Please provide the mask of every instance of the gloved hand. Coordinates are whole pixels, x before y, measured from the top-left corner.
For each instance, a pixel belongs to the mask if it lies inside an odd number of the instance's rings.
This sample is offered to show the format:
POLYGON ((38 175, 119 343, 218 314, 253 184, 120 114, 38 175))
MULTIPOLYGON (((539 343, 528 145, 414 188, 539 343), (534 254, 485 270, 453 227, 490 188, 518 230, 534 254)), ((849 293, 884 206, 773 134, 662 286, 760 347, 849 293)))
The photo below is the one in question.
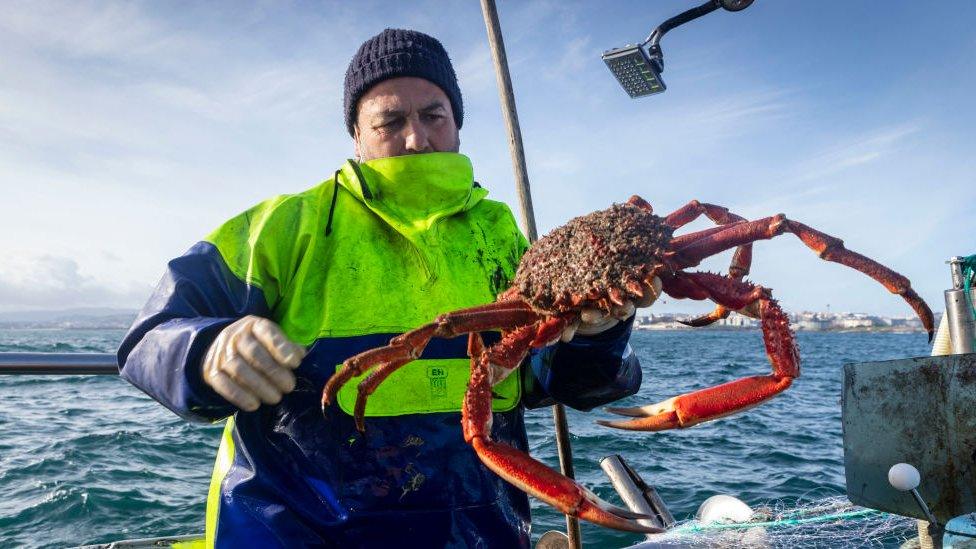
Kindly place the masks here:
POLYGON ((291 392, 295 387, 296 382, 293 370, 299 366, 306 353, 305 348, 290 341, 277 324, 270 320, 252 315, 242 318, 222 330, 209 348, 203 361, 202 370, 203 380, 219 394, 235 406, 245 411, 255 411, 262 404, 277 404, 284 394, 291 392))
POLYGON ((635 313, 636 308, 645 308, 653 304, 661 294, 662 286, 660 279, 655 277, 652 285, 643 285, 643 296, 638 302, 627 301, 622 305, 615 305, 610 314, 606 315, 601 310, 593 308, 582 309, 579 322, 565 328, 560 339, 565 342, 571 341, 575 335, 595 335, 603 332, 617 325, 621 320, 625 320, 635 313))

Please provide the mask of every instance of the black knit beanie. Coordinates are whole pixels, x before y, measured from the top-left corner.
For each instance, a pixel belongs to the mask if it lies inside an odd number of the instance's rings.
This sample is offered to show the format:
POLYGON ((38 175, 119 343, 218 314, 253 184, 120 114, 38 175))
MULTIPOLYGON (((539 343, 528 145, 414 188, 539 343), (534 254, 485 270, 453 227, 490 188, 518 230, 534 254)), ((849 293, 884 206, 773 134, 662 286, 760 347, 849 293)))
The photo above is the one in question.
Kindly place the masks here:
POLYGON ((363 43, 351 61, 345 75, 344 90, 344 113, 348 131, 353 136, 359 99, 374 85, 384 80, 397 77, 418 77, 428 80, 442 89, 450 101, 457 127, 461 127, 463 119, 463 103, 455 72, 447 53, 439 41, 432 37, 418 31, 388 28, 363 43))

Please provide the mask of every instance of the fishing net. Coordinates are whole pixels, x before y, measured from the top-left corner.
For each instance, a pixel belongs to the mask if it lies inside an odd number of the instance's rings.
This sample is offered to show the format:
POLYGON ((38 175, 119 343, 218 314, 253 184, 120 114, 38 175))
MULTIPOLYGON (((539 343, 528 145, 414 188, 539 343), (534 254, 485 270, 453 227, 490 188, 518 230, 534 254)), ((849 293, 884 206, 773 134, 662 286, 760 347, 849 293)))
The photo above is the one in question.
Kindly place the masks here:
MULTIPOLYGON (((976 280, 976 254, 963 258, 961 262, 961 267, 963 276, 965 295, 971 295, 970 291, 974 280, 976 280)), ((976 304, 971 299, 970 304, 975 317, 976 315, 976 304)))
POLYGON ((814 501, 781 500, 757 507, 751 521, 744 523, 717 523, 701 524, 696 519, 678 523, 673 529, 653 540, 654 544, 665 546, 704 547, 792 548, 801 547, 845 548, 850 547, 898 547, 907 540, 915 537, 917 532, 915 519, 856 506, 843 497, 831 497, 814 501))

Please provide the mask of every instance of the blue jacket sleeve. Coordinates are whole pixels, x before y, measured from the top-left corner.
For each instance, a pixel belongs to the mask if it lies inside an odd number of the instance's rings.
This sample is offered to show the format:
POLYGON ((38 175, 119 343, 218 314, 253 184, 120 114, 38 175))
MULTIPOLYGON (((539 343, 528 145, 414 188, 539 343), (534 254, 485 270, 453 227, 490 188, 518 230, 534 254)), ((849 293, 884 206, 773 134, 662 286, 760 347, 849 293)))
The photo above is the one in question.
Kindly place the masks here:
POLYGON ((628 345, 635 316, 631 318, 600 334, 593 336, 576 336, 572 341, 547 347, 532 354, 528 359, 531 375, 523 376, 524 390, 523 402, 528 408, 533 408, 561 403, 578 410, 587 411, 595 407, 635 394, 640 386, 642 375, 639 361, 628 345))
POLYGON ((201 362, 209 346, 223 328, 240 318, 249 314, 268 316, 269 310, 262 291, 238 279, 228 268, 217 249, 211 243, 199 242, 184 255, 169 262, 166 272, 120 345, 118 356, 121 376, 180 416, 196 421, 213 421, 230 415, 236 409, 204 383, 201 374, 201 362))

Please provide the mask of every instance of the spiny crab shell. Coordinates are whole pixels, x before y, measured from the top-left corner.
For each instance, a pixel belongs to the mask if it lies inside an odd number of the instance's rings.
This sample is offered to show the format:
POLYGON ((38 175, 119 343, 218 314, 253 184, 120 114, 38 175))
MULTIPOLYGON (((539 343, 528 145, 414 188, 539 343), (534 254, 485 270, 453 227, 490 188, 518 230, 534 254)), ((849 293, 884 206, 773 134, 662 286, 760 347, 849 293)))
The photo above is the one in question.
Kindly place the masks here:
POLYGON ((610 294, 614 291, 628 300, 640 297, 629 288, 638 288, 661 270, 674 228, 666 224, 664 218, 654 215, 646 203, 641 206, 625 203, 572 219, 564 225, 555 229, 532 245, 522 258, 510 290, 529 303, 534 309, 551 313, 578 310, 583 307, 596 307, 609 312, 613 305, 610 294))

